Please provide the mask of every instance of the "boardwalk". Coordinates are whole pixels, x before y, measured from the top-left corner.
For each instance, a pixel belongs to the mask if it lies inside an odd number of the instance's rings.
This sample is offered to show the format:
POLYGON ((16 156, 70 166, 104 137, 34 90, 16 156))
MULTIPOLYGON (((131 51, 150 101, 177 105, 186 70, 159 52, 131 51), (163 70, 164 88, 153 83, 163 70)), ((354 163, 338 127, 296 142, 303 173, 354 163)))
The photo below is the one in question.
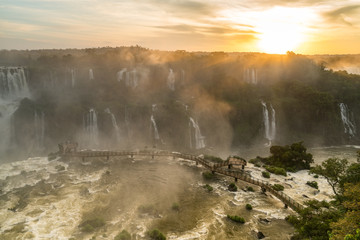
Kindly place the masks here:
POLYGON ((231 168, 234 165, 242 165, 243 168, 245 164, 244 160, 228 160, 221 163, 213 163, 207 160, 202 157, 189 154, 185 154, 176 152, 160 151, 154 151, 145 150, 141 151, 84 151, 67 153, 62 155, 64 157, 76 157, 84 159, 91 157, 105 157, 108 159, 113 156, 129 156, 132 158, 135 156, 151 156, 152 158, 160 156, 167 157, 180 158, 193 161, 197 164, 200 164, 212 172, 220 174, 231 177, 235 179, 235 181, 240 180, 255 185, 260 186, 263 192, 269 192, 279 199, 287 206, 297 211, 303 208, 303 206, 290 197, 284 193, 279 191, 274 190, 272 186, 269 182, 254 178, 244 172, 243 170, 231 168))

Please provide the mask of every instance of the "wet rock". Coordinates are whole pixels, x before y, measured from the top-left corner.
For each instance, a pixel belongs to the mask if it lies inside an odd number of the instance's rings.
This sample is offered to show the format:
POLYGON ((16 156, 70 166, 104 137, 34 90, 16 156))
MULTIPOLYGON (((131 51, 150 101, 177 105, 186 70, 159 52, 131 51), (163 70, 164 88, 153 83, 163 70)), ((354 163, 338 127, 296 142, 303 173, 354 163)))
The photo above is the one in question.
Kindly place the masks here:
POLYGON ((305 194, 301 195, 306 198, 310 198, 306 195, 305 194))
POLYGON ((262 223, 269 224, 271 221, 265 218, 259 218, 259 221, 262 223))
POLYGON ((258 231, 260 232, 257 232, 257 238, 260 239, 266 238, 265 237, 265 236, 262 232, 258 231))

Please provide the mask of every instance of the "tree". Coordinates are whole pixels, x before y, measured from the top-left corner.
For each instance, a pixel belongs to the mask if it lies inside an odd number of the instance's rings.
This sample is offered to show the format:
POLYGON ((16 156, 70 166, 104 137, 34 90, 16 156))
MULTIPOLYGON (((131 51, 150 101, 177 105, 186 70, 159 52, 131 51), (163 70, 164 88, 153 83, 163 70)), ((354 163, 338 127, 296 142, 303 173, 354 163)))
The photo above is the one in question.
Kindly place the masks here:
POLYGON ((356 231, 360 229, 360 183, 354 184, 348 183, 344 185, 344 196, 345 200, 342 204, 346 211, 345 215, 340 219, 336 222, 331 224, 333 231, 330 239, 333 240, 346 239, 346 236, 348 236, 348 239, 358 239, 356 238, 350 238, 350 236, 354 236, 358 235, 360 238, 360 234, 356 231))
POLYGON ((321 175, 324 177, 332 188, 333 192, 338 198, 339 196, 337 189, 343 177, 345 176, 348 164, 348 161, 345 159, 333 158, 329 158, 320 165, 316 165, 315 167, 310 170, 310 173, 321 175))
POLYGON ((333 222, 337 221, 341 214, 337 209, 332 207, 328 202, 324 201, 312 200, 305 202, 306 207, 298 211, 299 215, 297 216, 293 215, 287 218, 288 221, 293 224, 296 230, 296 233, 293 239, 302 239, 325 240, 329 240, 329 235, 327 234, 331 231, 330 224, 333 222))
POLYGON ((303 142, 298 142, 290 145, 280 146, 272 146, 270 149, 270 153, 273 155, 264 159, 266 162, 268 164, 294 171, 304 169, 309 169, 312 162, 313 164, 313 157, 309 152, 308 154, 306 149, 303 145, 303 142))

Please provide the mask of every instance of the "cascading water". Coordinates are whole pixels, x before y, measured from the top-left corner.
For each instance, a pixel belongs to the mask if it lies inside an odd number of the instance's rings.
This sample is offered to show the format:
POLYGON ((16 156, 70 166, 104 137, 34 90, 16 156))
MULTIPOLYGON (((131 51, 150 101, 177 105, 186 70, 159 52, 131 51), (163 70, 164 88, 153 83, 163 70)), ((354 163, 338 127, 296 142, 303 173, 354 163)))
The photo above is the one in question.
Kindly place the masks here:
POLYGON ((160 140, 160 138, 156 122, 153 114, 156 109, 156 104, 153 104, 152 107, 152 113, 150 119, 150 126, 151 136, 152 136, 154 140, 160 140))
POLYGON ((127 108, 125 108, 124 113, 124 120, 127 132, 127 137, 129 141, 131 138, 132 133, 131 135, 130 121, 131 117, 129 112, 127 108))
POLYGON ((84 116, 84 131, 85 131, 89 146, 93 147, 98 146, 99 142, 98 137, 98 130, 97 119, 97 115, 94 109, 90 109, 88 113, 84 116))
POLYGON ((92 69, 90 67, 89 72, 89 80, 94 80, 94 74, 92 69))
POLYGON ((125 80, 125 85, 129 87, 135 88, 139 85, 138 80, 138 74, 136 69, 134 69, 131 71, 127 71, 127 69, 125 68, 117 72, 117 81, 122 82, 120 81, 125 80))
POLYGON ((126 76, 126 73, 127 69, 125 68, 117 72, 117 81, 120 82, 124 79, 124 73, 126 76))
POLYGON ((43 150, 45 141, 44 142, 45 132, 45 116, 44 112, 41 112, 40 115, 35 110, 34 118, 34 122, 35 140, 35 144, 36 144, 35 148, 38 150, 43 150))
POLYGON ((247 68, 244 72, 244 78, 246 82, 254 84, 257 84, 258 80, 258 76, 257 71, 255 68, 247 68))
POLYGON ((264 101, 261 101, 263 108, 263 120, 265 131, 265 138, 270 142, 266 145, 271 146, 272 141, 275 139, 276 133, 276 114, 274 109, 270 103, 271 117, 270 119, 269 115, 269 111, 267 105, 264 101))
POLYGON ((342 103, 339 104, 339 105, 342 122, 343 122, 344 130, 345 133, 350 135, 351 137, 355 136, 356 132, 356 127, 352 120, 351 119, 351 115, 349 110, 346 104, 342 103))
POLYGON ((30 94, 28 86, 24 68, 20 67, 0 67, 0 137, 0 151, 2 152, 9 149, 11 136, 11 122, 12 116, 18 107, 21 99, 25 97, 30 97, 30 94))
POLYGON ((111 117, 112 123, 116 136, 117 143, 121 142, 120 141, 121 136, 120 135, 120 130, 117 124, 116 118, 114 114, 111 112, 109 108, 107 108, 106 110, 105 108, 105 113, 108 113, 111 117))
POLYGON ((73 88, 75 85, 76 77, 76 73, 74 69, 71 69, 71 84, 73 88))
POLYGON ((138 85, 138 80, 137 71, 135 68, 133 71, 132 70, 130 75, 131 77, 130 85, 132 88, 136 88, 138 85))
POLYGON ((175 76, 172 69, 169 69, 169 74, 167 80, 167 84, 170 90, 175 91, 175 76))
POLYGON ((190 120, 189 124, 190 140, 190 148, 200 149, 205 148, 205 137, 201 135, 200 129, 198 123, 191 117, 188 119, 190 120), (192 140, 194 139, 195 141, 192 140), (195 146, 194 144, 195 142, 195 146))
POLYGON ((11 100, 25 97, 29 97, 29 90, 25 74, 24 68, 20 67, 1 67, 0 70, 0 90, 1 98, 4 99, 9 99, 11 100))
POLYGON ((181 82, 184 82, 185 80, 185 71, 183 70, 181 70, 181 82))

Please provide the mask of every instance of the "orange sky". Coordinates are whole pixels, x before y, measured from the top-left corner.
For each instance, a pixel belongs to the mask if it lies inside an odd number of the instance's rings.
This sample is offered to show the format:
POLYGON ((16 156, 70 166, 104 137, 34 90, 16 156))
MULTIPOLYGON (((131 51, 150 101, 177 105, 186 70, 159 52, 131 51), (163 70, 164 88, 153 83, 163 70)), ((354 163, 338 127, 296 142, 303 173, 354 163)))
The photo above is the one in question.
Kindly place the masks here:
POLYGON ((179 0, 81 0, 77 1, 69 0, 16 0, 3 0, 0 4, 0 49, 76 48, 138 45, 152 49, 169 50, 208 51, 229 51, 252 52, 283 53, 290 51, 305 54, 337 54, 360 53, 360 4, 358 0, 335 1, 331 0, 302 0, 296 1, 274 0, 265 1, 261 0, 230 0, 226 1, 220 0, 183 1, 179 0))

